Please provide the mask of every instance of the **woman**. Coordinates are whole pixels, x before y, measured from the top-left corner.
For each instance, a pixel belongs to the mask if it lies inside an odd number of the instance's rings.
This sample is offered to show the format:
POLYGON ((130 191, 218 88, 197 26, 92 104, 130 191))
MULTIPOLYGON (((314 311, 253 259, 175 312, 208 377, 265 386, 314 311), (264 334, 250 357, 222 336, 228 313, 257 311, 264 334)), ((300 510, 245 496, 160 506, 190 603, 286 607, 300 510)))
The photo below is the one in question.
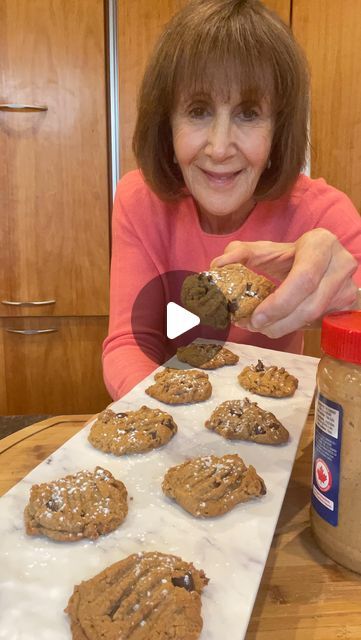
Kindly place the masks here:
POLYGON ((104 344, 104 376, 109 391, 114 399, 121 396, 155 368, 178 344, 164 339, 164 307, 173 298, 167 282, 163 287, 163 273, 196 272, 233 262, 240 262, 281 282, 276 291, 256 309, 245 328, 231 326, 228 340, 295 352, 302 352, 302 327, 331 310, 350 307, 355 301, 357 285, 361 283, 361 219, 347 196, 319 180, 311 180, 300 173, 305 162, 309 89, 307 65, 302 52, 286 26, 257 0, 192 0, 168 25, 155 48, 146 71, 140 93, 138 115, 133 144, 140 171, 129 172, 119 183, 114 205, 110 319, 109 335, 104 344), (132 312, 137 307, 137 322, 132 324, 132 312))

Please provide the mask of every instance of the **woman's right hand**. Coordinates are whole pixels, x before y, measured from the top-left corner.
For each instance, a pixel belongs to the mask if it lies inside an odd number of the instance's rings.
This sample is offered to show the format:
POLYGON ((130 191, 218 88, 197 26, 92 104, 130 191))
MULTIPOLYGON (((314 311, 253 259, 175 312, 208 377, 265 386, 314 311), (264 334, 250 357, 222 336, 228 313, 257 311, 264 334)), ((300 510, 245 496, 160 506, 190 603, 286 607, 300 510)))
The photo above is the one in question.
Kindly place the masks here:
POLYGON ((335 235, 325 229, 319 228, 305 233, 294 243, 276 243, 267 241, 249 242, 232 242, 227 246, 223 255, 214 259, 211 264, 211 268, 220 267, 227 264, 239 262, 250 268, 281 282, 278 288, 263 301, 256 309, 245 325, 247 329, 260 332, 271 338, 279 338, 312 323, 330 311, 351 308, 355 302, 358 288, 351 278, 358 266, 357 261, 341 244, 335 235))

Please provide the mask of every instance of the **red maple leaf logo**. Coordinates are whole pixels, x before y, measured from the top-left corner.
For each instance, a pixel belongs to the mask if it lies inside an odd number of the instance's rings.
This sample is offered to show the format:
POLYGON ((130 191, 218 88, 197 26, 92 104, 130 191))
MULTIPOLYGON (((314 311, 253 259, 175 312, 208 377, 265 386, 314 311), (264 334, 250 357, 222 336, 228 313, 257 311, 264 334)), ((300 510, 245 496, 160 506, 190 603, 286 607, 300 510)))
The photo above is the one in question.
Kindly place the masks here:
POLYGON ((326 483, 327 479, 327 475, 324 472, 323 468, 320 465, 316 470, 317 475, 320 482, 322 484, 326 483))

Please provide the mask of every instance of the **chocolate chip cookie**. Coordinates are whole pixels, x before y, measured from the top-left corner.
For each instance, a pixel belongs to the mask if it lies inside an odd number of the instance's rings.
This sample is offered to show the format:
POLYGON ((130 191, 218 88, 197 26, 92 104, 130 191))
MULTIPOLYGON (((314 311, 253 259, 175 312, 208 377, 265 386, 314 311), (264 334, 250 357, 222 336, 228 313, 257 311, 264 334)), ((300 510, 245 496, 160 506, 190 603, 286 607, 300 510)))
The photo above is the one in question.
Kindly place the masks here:
POLYGON ((142 453, 165 445, 177 433, 177 426, 171 415, 158 409, 152 409, 144 405, 140 409, 133 411, 120 412, 116 413, 108 408, 100 414, 92 426, 89 434, 88 439, 93 446, 105 452, 120 455, 135 453, 142 453))
POLYGON ((166 368, 162 371, 154 375, 155 384, 146 389, 145 392, 152 397, 162 402, 169 404, 178 404, 195 403, 206 400, 211 396, 212 391, 212 387, 207 374, 196 370, 184 370, 172 368, 166 368))
POLYGON ((292 396, 295 392, 298 386, 298 379, 286 371, 284 367, 279 368, 275 366, 270 366, 266 367, 262 361, 259 359, 257 365, 246 366, 238 376, 238 381, 242 387, 249 391, 260 395, 280 398, 292 396))
POLYGON ((213 343, 196 343, 183 347, 177 348, 177 357, 180 361, 202 369, 214 369, 228 365, 234 365, 239 361, 239 357, 228 349, 219 344, 213 343))
POLYGON ((95 539, 116 529, 124 520, 128 512, 126 488, 122 482, 115 479, 109 471, 100 467, 96 467, 94 472, 82 471, 51 482, 32 486, 30 493, 30 499, 24 513, 26 531, 27 535, 42 535, 57 541, 74 541, 84 538, 95 539))
POLYGON ((218 457, 211 455, 191 459, 168 470, 162 484, 163 493, 173 499, 192 515, 198 517, 209 517, 221 515, 233 509, 237 504, 265 494, 266 490, 264 482, 253 466, 247 467, 238 454, 231 454, 218 457))
POLYGON ((195 568, 192 563, 186 562, 178 557, 157 552, 134 554, 110 566, 92 578, 76 586, 65 611, 69 615, 73 640, 198 640, 203 624, 201 616, 201 593, 208 580, 203 571, 195 568))
POLYGON ((287 442, 289 438, 289 432, 274 415, 274 414, 261 408, 254 402, 250 402, 248 398, 223 402, 215 409, 209 419, 205 422, 205 426, 209 429, 215 431, 226 439, 233 439, 251 441, 262 444, 278 445, 287 442))
POLYGON ((257 274, 241 264, 235 263, 213 270, 191 275, 185 278, 181 292, 181 300, 184 307, 193 313, 199 316, 201 323, 219 329, 224 329, 231 323, 237 323, 242 319, 251 315, 255 308, 275 289, 275 285, 263 276, 257 274))

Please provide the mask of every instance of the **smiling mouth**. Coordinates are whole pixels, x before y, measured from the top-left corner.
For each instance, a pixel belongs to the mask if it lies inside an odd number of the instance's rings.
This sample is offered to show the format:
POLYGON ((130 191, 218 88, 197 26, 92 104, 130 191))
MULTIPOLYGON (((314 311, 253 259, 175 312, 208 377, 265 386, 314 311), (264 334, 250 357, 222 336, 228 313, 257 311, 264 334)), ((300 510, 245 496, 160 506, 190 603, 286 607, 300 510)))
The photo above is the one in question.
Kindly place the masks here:
POLYGON ((231 172, 224 172, 220 173, 208 171, 201 168, 202 173, 212 182, 216 184, 222 185, 226 185, 231 183, 237 177, 242 173, 242 169, 237 171, 231 172))

